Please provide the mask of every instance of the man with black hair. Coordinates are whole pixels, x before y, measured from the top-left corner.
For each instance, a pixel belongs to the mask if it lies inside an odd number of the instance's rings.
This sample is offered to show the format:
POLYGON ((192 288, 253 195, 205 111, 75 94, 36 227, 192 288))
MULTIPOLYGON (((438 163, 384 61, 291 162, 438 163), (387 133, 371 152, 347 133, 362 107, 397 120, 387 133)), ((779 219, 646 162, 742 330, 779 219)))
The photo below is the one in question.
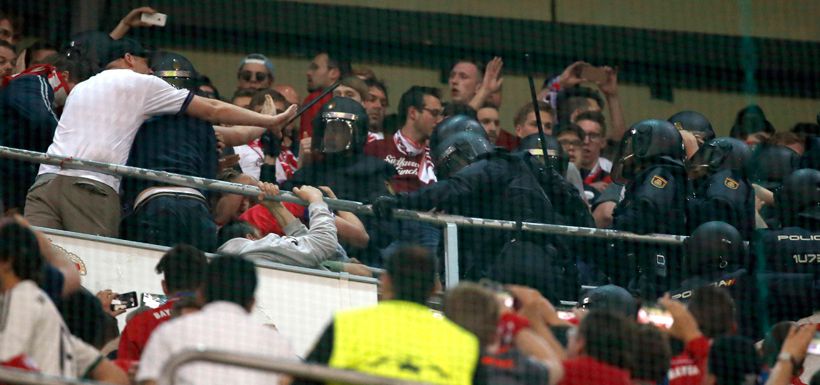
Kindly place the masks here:
MULTIPOLYGON (((59 54, 49 57, 44 65, 40 65, 29 68, 16 76, 0 91, 0 145, 40 152, 46 151, 51 143, 58 123, 58 116, 64 105, 68 95, 76 85, 91 76, 93 67, 89 60, 74 52, 72 55, 59 54)), ((0 159, 0 178, 3 182, 0 186, 0 196, 7 209, 16 209, 22 212, 28 188, 34 183, 38 167, 36 163, 7 159, 0 159)))
MULTIPOLYGON (((399 119, 404 121, 404 125, 391 137, 367 143, 364 148, 365 154, 385 161, 395 167, 397 174, 390 179, 391 192, 400 193, 416 191, 437 181, 428 141, 436 126, 442 119, 443 111, 438 88, 412 86, 401 96, 398 109, 399 119)), ((392 237, 394 246, 399 242, 408 242, 421 244, 436 255, 442 231, 437 227, 417 221, 401 221, 395 224, 400 228, 395 229, 397 237, 392 237)), ((390 245, 383 253, 390 254, 390 245)))
MULTIPOLYGON (((141 359, 136 381, 141 385, 154 385, 159 378, 163 366, 176 355, 187 349, 218 349, 226 352, 252 354, 273 359, 298 359, 289 341, 276 330, 258 322, 250 314, 255 304, 255 293, 258 282, 256 268, 253 262, 236 256, 222 256, 212 259, 206 270, 202 293, 206 304, 201 311, 171 320, 160 327, 152 336, 141 359)), ((180 369, 176 374, 176 382, 183 383, 210 385, 234 383, 241 384, 278 384, 280 379, 279 374, 243 368, 229 368, 223 365, 207 363, 192 363, 180 369)))
MULTIPOLYGON (((350 62, 338 55, 327 51, 323 51, 315 55, 308 67, 306 74, 307 80, 307 89, 310 92, 301 105, 306 105, 318 97, 323 90, 348 75, 352 72, 350 62)), ((331 100, 333 94, 327 94, 318 102, 300 116, 300 132, 299 136, 300 140, 306 140, 313 137, 313 122, 319 112, 324 105, 331 100)))
MULTIPOLYGON (((593 193, 592 196, 598 196, 612 181, 610 174, 612 167, 612 162, 602 156, 602 150, 606 148, 607 144, 606 137, 606 124, 604 116, 600 111, 586 111, 577 115, 574 121, 584 132, 584 137, 582 149, 578 162, 579 170, 584 180, 585 189, 593 193)), ((569 126, 573 123, 566 123, 569 126)))
MULTIPOLYGON (((436 287, 436 260, 423 247, 409 246, 400 249, 386 260, 386 273, 381 275, 382 302, 373 307, 337 313, 332 322, 325 330, 308 356, 307 361, 342 369, 355 370, 371 374, 406 380, 438 384, 471 384, 479 356, 479 342, 475 336, 445 318, 433 313, 424 305, 436 287)), ((296 381, 296 384, 311 384, 307 381, 296 381)))
POLYGON ((625 385, 630 384, 630 371, 634 364, 633 350, 635 335, 635 327, 633 322, 620 315, 605 311, 595 311, 591 312, 584 317, 577 329, 573 329, 569 334, 569 343, 567 349, 568 359, 564 361, 565 376, 559 385, 583 385, 592 383, 603 385, 625 385))
POLYGON ((10 77, 14 72, 14 67, 17 60, 16 48, 11 44, 4 41, 0 40, 0 80, 4 80, 6 77, 10 77))
POLYGON ((40 242, 34 232, 23 223, 8 218, 0 221, 0 301, 3 305, 3 310, 0 314, 0 363, 16 359, 29 360, 41 373, 52 376, 60 376, 78 379, 85 378, 121 385, 129 383, 125 373, 105 358, 95 349, 70 333, 59 312, 46 293, 38 287, 45 261, 40 251, 40 242))
POLYGON ((117 355, 118 359, 137 361, 139 360, 151 335, 156 328, 170 319, 172 309, 177 301, 183 298, 195 297, 203 282, 208 262, 203 252, 189 245, 179 244, 166 252, 157 264, 155 270, 157 274, 163 274, 162 284, 163 292, 169 299, 166 303, 154 309, 138 314, 127 323, 120 337, 119 347, 117 355))
POLYGON ((761 370, 761 363, 753 341, 748 338, 740 336, 721 336, 714 340, 709 351, 708 370, 703 385, 753 385, 758 384, 757 380, 761 370))
POLYGON ((665 380, 670 366, 671 354, 668 337, 656 326, 651 324, 642 324, 637 326, 634 348, 634 366, 631 371, 631 375, 633 380, 633 385, 652 385, 663 384, 665 380))
POLYGON ((707 286, 695 289, 687 306, 678 301, 674 300, 668 295, 658 302, 672 314, 674 322, 669 331, 670 336, 675 338, 684 343, 684 351, 673 357, 668 376, 670 385, 699 385, 706 373, 706 366, 711 340, 717 337, 734 333, 737 327, 735 319, 735 304, 731 297, 725 289, 712 286, 707 286))
MULTIPOLYGON (((368 143, 377 140, 384 139, 385 132, 384 121, 386 110, 389 104, 386 87, 382 80, 375 79, 366 79, 365 82, 368 88, 368 93, 364 97, 363 105, 367 111, 369 124, 368 129, 368 143)), ((389 135, 393 133, 386 133, 389 135)))
POLYGON ((22 33, 22 29, 23 19, 20 17, 8 11, 0 10, 0 41, 4 41, 12 45, 16 44, 22 33))

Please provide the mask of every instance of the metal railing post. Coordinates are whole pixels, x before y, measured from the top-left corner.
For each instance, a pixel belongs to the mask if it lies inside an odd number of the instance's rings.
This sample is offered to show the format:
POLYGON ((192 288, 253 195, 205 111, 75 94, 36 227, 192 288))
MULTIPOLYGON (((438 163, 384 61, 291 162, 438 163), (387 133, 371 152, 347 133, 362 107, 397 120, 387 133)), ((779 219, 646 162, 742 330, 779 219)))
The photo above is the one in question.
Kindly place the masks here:
POLYGON ((450 288, 454 287, 458 284, 460 275, 459 268, 458 239, 458 230, 457 225, 448 222, 444 228, 445 261, 445 284, 446 288, 450 288))
POLYGON ((163 367, 157 381, 157 385, 175 385, 175 374, 183 365, 198 361, 230 365, 271 372, 277 372, 287 374, 299 378, 323 382, 331 381, 342 383, 366 385, 423 385, 422 383, 393 379, 351 371, 304 363, 289 359, 274 359, 267 357, 214 350, 186 350, 174 355, 163 367))

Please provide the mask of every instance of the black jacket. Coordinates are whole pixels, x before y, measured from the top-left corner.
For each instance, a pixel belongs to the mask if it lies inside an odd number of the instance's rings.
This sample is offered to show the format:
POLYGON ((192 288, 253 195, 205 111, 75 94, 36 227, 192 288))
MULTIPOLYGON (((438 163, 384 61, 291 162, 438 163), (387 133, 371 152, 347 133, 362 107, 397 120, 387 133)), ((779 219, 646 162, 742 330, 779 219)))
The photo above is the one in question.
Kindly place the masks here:
POLYGON ((727 170, 722 170, 707 177, 693 182, 693 190, 694 194, 687 199, 687 210, 688 226, 691 233, 698 225, 711 221, 723 221, 733 226, 740 232, 744 239, 751 239, 755 226, 755 202, 754 190, 747 178, 737 171, 727 170))
MULTIPOLYGON (((53 109, 54 95, 52 87, 42 75, 27 75, 14 79, 0 91, 0 145, 45 153, 52 142, 58 119, 53 109)), ((40 165, 34 163, 0 158, 0 194, 7 207, 24 207, 27 190, 33 183, 40 165)))

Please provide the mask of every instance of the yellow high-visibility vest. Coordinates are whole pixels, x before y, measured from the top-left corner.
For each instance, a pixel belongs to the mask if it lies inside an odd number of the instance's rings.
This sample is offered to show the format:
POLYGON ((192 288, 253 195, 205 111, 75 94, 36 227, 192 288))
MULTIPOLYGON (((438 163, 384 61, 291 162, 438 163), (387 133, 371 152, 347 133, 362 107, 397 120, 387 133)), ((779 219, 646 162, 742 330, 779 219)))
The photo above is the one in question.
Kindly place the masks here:
POLYGON ((479 354, 479 343, 475 336, 441 315, 422 305, 409 301, 383 301, 378 306, 339 313, 334 318, 333 347, 329 365, 336 368, 346 369, 393 378, 437 384, 462 385, 471 385, 479 354))

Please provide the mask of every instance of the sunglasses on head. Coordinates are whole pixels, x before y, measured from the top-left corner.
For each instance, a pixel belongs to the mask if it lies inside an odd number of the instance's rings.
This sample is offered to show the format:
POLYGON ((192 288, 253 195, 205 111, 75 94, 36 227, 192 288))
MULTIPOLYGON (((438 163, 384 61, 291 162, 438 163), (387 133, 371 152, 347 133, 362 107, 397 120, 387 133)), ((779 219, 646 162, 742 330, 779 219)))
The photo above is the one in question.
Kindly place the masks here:
POLYGON ((244 70, 239 72, 238 77, 244 81, 258 81, 262 82, 267 80, 269 75, 265 72, 255 72, 244 70))

